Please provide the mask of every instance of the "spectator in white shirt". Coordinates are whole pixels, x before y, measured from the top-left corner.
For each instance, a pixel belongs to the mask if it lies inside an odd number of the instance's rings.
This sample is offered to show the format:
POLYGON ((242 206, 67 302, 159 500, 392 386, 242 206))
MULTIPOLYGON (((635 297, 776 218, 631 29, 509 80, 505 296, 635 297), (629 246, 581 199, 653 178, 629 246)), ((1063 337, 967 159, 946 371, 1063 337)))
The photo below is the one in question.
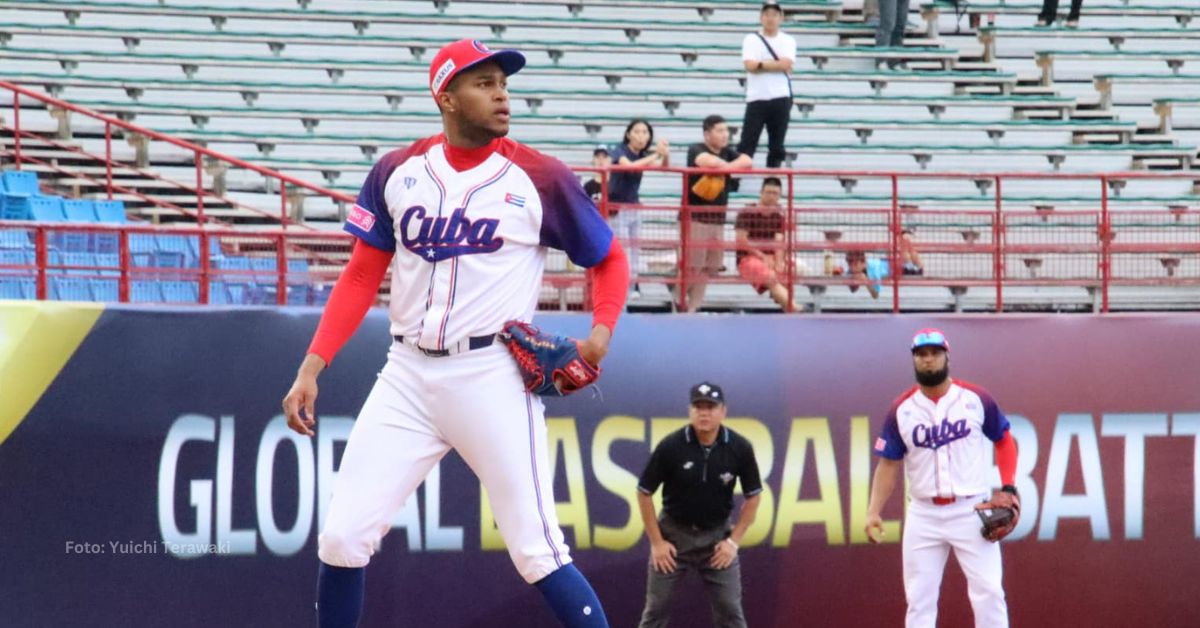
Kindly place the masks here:
POLYGON ((768 1, 763 4, 760 13, 761 31, 747 35, 743 41, 742 56, 746 72, 746 107, 738 153, 753 157, 764 127, 768 136, 767 167, 781 167, 786 156, 785 139, 793 100, 790 75, 794 63, 796 47, 796 39, 780 31, 784 12, 777 1, 768 1))

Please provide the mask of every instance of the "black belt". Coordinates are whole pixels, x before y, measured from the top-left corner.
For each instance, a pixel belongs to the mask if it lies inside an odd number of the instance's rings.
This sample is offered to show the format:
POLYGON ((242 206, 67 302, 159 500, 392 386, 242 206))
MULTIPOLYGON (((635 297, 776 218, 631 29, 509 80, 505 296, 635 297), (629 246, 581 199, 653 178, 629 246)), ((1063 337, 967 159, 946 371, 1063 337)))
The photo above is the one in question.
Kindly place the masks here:
POLYGON ((489 334, 491 335, 472 337, 468 337, 465 350, 461 341, 453 348, 439 349, 435 350, 416 346, 413 342, 405 343, 405 338, 399 335, 393 336, 395 341, 409 346, 429 357, 445 357, 466 351, 472 351, 490 346, 495 342, 496 334, 489 334))

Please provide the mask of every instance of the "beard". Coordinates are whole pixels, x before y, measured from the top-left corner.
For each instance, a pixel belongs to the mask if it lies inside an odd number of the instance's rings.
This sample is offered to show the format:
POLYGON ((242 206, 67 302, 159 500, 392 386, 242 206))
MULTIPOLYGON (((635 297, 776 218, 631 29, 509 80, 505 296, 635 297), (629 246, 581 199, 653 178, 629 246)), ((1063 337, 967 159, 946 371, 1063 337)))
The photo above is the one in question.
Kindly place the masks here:
POLYGON ((949 374, 949 367, 947 363, 942 369, 936 371, 928 372, 922 371, 914 368, 916 381, 922 386, 931 387, 937 386, 945 382, 949 374))

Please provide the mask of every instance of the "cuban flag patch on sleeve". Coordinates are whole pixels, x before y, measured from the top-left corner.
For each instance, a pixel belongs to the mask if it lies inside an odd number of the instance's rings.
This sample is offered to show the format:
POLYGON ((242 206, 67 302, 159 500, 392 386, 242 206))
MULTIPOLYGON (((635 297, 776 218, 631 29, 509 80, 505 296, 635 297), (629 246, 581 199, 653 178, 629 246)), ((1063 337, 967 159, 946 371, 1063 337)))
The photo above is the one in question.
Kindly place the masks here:
POLYGON ((504 202, 519 207, 525 207, 526 198, 512 193, 507 193, 506 192, 504 202))
POLYGON ((351 224, 365 232, 370 232, 375 222, 376 217, 368 211, 358 205, 354 205, 347 217, 347 222, 351 224))
POLYGON ((877 438, 874 444, 874 450, 878 452, 883 452, 886 448, 887 442, 881 437, 877 437, 877 438))

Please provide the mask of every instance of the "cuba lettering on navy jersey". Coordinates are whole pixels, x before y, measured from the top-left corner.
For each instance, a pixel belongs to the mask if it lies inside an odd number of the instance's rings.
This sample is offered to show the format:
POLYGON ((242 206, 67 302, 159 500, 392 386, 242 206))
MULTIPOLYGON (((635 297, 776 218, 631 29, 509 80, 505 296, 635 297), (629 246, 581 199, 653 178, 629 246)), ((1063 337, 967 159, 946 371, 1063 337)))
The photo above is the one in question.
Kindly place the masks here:
POLYGON ((530 321, 537 306, 547 248, 562 250, 578 266, 589 268, 604 260, 612 243, 612 232, 572 172, 559 161, 509 139, 499 139, 496 150, 475 167, 458 173, 446 160, 444 135, 439 134, 383 156, 370 172, 343 228, 375 248, 396 252, 392 268, 390 317, 392 334, 416 339, 418 347, 440 350, 470 337, 496 333, 506 320, 530 321))
POLYGON ((990 482, 987 474, 991 467, 990 444, 1002 439, 1010 424, 988 392, 970 383, 954 379, 947 393, 935 403, 920 392, 920 388, 915 386, 895 400, 883 425, 881 436, 875 441, 874 452, 885 458, 904 461, 911 494, 914 498, 924 498, 978 495, 989 491, 990 482))

